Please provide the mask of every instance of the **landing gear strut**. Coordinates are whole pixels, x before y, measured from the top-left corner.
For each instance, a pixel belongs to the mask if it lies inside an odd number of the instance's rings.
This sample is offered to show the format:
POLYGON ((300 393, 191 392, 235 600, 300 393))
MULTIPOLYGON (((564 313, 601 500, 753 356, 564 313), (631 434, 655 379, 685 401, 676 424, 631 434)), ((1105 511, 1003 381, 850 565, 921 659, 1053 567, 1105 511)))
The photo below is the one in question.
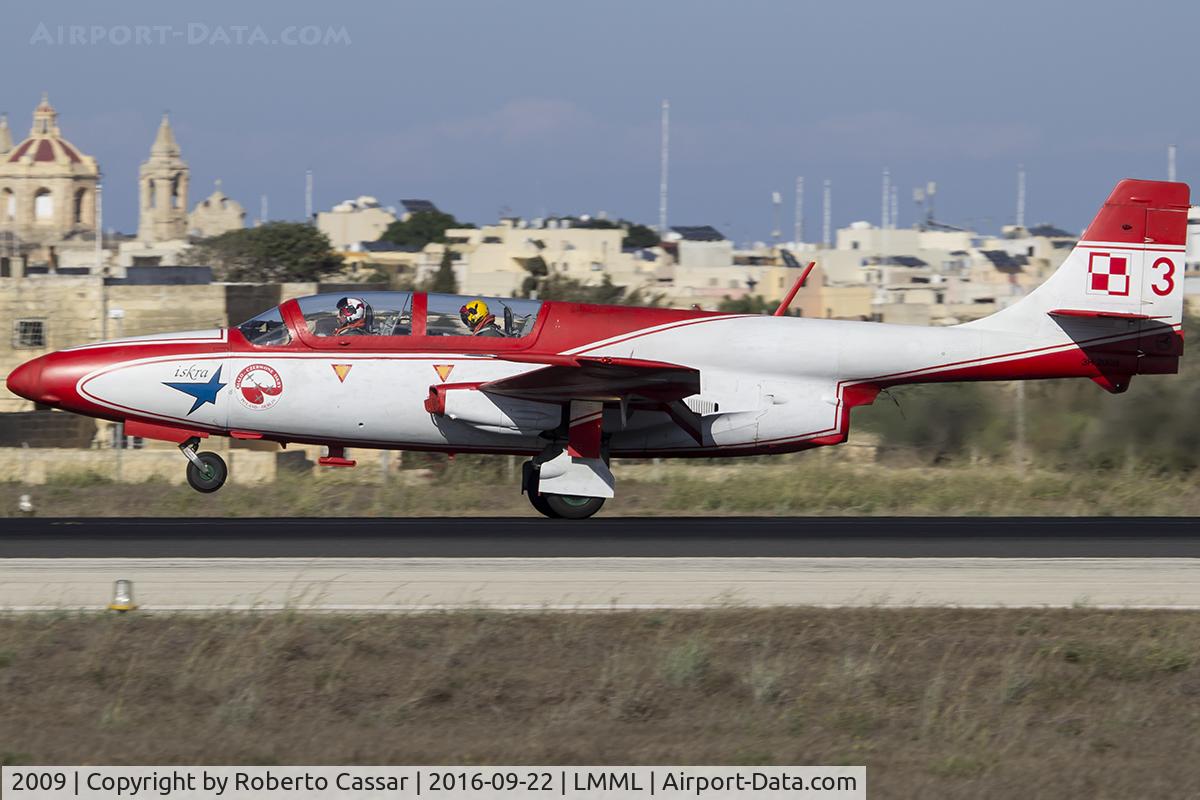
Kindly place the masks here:
POLYGON ((222 487, 228 477, 228 468, 225 462, 218 454, 209 451, 197 452, 200 440, 196 437, 192 437, 178 446, 189 462, 186 472, 187 481, 192 488, 203 493, 213 493, 222 487))

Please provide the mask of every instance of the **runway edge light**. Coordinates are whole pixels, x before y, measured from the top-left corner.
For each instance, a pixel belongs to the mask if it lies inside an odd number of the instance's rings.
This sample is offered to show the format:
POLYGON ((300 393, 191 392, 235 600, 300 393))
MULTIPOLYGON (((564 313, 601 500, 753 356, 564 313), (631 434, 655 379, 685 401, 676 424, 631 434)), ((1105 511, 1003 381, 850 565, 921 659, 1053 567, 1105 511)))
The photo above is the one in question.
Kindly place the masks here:
POLYGON ((123 613, 134 610, 138 607, 133 599, 133 586, 131 580, 120 579, 115 582, 113 599, 108 606, 109 610, 123 613))

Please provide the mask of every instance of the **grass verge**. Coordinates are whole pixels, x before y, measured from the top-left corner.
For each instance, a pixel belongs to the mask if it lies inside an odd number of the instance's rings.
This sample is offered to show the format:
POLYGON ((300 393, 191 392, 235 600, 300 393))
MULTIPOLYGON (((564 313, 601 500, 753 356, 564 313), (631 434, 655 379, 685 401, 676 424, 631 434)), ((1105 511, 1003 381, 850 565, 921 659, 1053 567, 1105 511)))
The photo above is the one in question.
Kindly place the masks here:
POLYGON ((360 618, 293 614, 189 616, 0 616, 0 760, 9 763, 227 764, 420 763, 539 764, 867 764, 872 797, 1192 797, 1200 785, 1194 733, 1200 726, 1200 613, 1046 610, 730 609, 702 612, 519 615, 478 612, 360 618))
MULTIPOLYGON (((806 454, 730 462, 617 463, 614 468, 618 481, 618 497, 606 505, 603 515, 718 515, 722 514, 873 515, 1200 515, 1200 483, 1186 473, 1142 475, 1119 471, 1056 471, 995 466, 913 467, 847 464, 806 454)), ((254 487, 229 484, 211 496, 159 481, 140 484, 114 484, 73 476, 41 486, 0 483, 0 515, 16 514, 19 495, 30 494, 38 513, 47 516, 399 516, 536 515, 519 491, 519 474, 507 460, 459 458, 454 464, 385 482, 368 469, 312 477, 302 476, 254 487)))

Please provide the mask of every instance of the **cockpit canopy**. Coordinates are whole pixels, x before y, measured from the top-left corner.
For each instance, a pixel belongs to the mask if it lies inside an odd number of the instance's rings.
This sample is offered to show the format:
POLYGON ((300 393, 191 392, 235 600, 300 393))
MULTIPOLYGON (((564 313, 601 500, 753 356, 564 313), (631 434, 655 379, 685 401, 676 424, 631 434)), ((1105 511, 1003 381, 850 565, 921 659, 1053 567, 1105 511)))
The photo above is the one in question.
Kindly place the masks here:
POLYGON ((299 315, 303 320, 304 330, 290 330, 281 307, 271 309, 238 326, 238 330, 253 345, 261 347, 287 346, 297 334, 306 339, 316 338, 437 336, 442 337, 487 337, 501 339, 519 339, 529 336, 533 330, 542 304, 536 300, 449 294, 378 291, 318 294, 296 300, 299 315))

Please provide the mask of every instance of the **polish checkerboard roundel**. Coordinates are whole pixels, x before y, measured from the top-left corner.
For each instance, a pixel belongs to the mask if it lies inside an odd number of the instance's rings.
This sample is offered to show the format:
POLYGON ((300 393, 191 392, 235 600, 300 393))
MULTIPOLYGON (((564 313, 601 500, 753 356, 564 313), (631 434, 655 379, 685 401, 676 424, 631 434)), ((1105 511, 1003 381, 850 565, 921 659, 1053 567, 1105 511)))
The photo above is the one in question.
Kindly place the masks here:
POLYGON ((1089 259, 1087 293, 1095 295, 1121 296, 1125 297, 1130 295, 1133 254, 1128 252, 1091 252, 1089 259))

